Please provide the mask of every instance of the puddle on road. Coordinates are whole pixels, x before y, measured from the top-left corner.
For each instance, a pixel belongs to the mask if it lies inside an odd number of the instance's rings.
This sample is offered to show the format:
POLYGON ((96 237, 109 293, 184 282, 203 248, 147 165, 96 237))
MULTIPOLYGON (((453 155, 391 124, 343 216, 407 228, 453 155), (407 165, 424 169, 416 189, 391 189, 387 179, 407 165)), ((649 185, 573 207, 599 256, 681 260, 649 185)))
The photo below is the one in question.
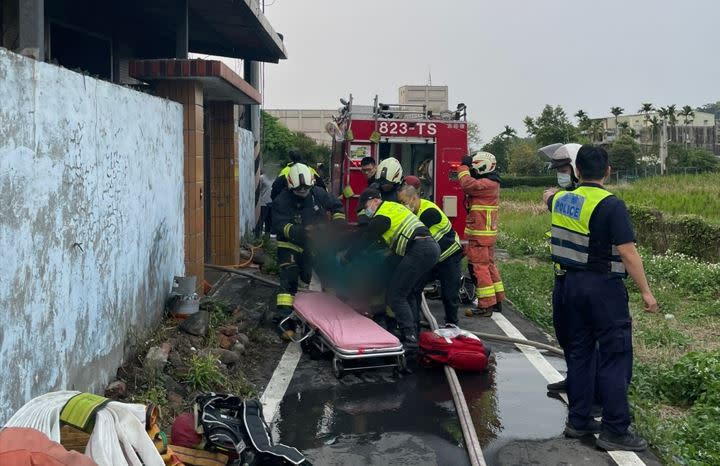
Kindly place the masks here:
POLYGON ((546 381, 533 367, 524 355, 518 352, 496 353, 497 367, 486 375, 478 375, 460 374, 460 380, 488 466, 493 463, 499 449, 510 442, 517 439, 530 440, 554 438, 562 434, 566 417, 566 407, 561 401, 547 397, 546 381))
POLYGON ((274 433, 282 442, 301 449, 314 465, 468 465, 467 455, 462 445, 462 434, 442 371, 430 373, 422 371, 393 382, 342 384, 311 389, 298 394, 289 392, 282 402, 274 433))
MULTIPOLYGON (((463 465, 468 463, 459 422, 443 372, 419 370, 414 374, 395 381, 380 377, 372 384, 359 379, 354 383, 323 383, 321 376, 313 383, 306 383, 314 370, 303 370, 295 375, 305 381, 295 380, 283 401, 274 424, 274 437, 303 451, 314 465, 463 465)), ((497 367, 490 373, 479 375, 460 374, 460 379, 488 465, 496 464, 497 451, 514 440, 546 439, 561 436, 567 411, 561 401, 546 397, 545 380, 519 352, 496 353, 497 367)), ((321 364, 318 370, 330 370, 321 364)))

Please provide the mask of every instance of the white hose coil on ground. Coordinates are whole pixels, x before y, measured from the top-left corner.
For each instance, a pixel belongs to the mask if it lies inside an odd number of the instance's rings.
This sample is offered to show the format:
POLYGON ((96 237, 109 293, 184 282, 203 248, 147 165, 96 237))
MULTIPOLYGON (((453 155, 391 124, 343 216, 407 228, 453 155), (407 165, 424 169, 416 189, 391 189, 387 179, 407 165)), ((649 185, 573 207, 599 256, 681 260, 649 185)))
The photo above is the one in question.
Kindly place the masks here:
MULTIPOLYGON (((138 404, 129 404, 111 401, 97 412, 95 425, 90 437, 85 453, 100 466, 164 466, 163 460, 145 430, 145 420, 146 406, 138 404)), ((44 433, 53 441, 60 443, 60 414, 67 401, 81 392, 75 391, 59 391, 46 394, 31 400, 16 412, 4 427, 23 427, 32 428, 44 433)))

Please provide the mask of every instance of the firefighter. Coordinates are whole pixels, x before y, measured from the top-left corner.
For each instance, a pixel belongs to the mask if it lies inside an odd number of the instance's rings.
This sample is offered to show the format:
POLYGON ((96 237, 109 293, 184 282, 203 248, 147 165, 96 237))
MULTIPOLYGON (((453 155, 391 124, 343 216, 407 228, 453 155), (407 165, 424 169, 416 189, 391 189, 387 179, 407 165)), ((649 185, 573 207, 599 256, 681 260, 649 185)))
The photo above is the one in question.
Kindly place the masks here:
POLYGON ((367 156, 362 159, 360 163, 361 170, 366 179, 368 183, 368 186, 372 184, 376 181, 376 176, 377 167, 374 157, 367 156))
MULTIPOLYGON (((441 297, 444 307, 446 324, 458 324, 459 290, 460 290, 462 249, 459 237, 445 213, 434 203, 425 199, 421 199, 415 187, 407 184, 400 189, 398 195, 402 203, 417 216, 420 220, 429 230, 432 236, 438 243, 441 251, 438 262, 431 272, 430 278, 436 278, 440 281, 441 297)), ((428 280, 423 280, 422 287, 428 280)))
MULTIPOLYGON (((289 149, 288 156, 290 161, 279 173, 272 185, 271 192, 271 200, 273 200, 288 187, 287 178, 288 173, 291 167, 296 164, 299 163, 307 165, 304 157, 300 151, 296 149, 289 149)), ((314 168, 308 166, 313 176, 314 186, 326 189, 325 183, 314 168)))
POLYGON ((458 175, 461 186, 465 194, 467 214, 465 234, 468 241, 466 252, 469 269, 476 287, 477 309, 465 311, 468 316, 477 315, 487 317, 492 315, 493 311, 501 312, 501 304, 505 297, 504 286, 494 260, 494 247, 496 243, 500 180, 496 170, 496 158, 489 152, 477 152, 472 155, 463 157, 458 175))
POLYGON ((398 202, 398 198, 397 193, 403 182, 403 170, 399 161, 396 158, 390 157, 381 161, 377 166, 375 176, 376 180, 368 187, 380 191, 383 201, 389 201, 398 202))
MULTIPOLYGON (((277 261, 279 266, 280 288, 276 298, 276 311, 273 322, 279 322, 291 313, 294 299, 298 286, 298 277, 306 283, 310 283, 312 276, 312 260, 310 248, 313 231, 330 218, 335 222, 345 222, 345 215, 341 202, 321 188, 314 186, 314 177, 308 166, 296 162, 288 171, 287 176, 288 189, 284 190, 272 203, 272 230, 277 236, 277 261)), ((285 338, 293 336, 288 333, 285 338)))
POLYGON ((361 238, 346 253, 344 260, 349 260, 376 242, 384 242, 385 246, 401 259, 388 284, 386 291, 386 303, 395 315, 400 331, 400 338, 407 350, 417 350, 418 336, 414 309, 419 305, 415 301, 415 293, 421 281, 435 265, 440 255, 440 248, 428 229, 413 213, 401 204, 383 200, 380 191, 373 189, 368 189, 360 196, 358 208, 364 209, 370 221, 363 229, 361 238))
POLYGON ((576 165, 580 183, 574 191, 546 192, 545 198, 552 211, 552 258, 565 272, 565 284, 562 297, 567 318, 565 353, 568 369, 568 382, 567 387, 569 414, 564 435, 575 438, 600 432, 596 445, 604 450, 620 450, 641 451, 647 448, 647 442, 629 430, 630 416, 627 394, 632 372, 632 335, 627 292, 623 280, 629 274, 640 290, 646 312, 657 312, 657 304, 646 279, 641 259, 635 246, 635 237, 626 207, 623 202, 602 187, 610 172, 607 152, 602 148, 586 145, 577 152, 576 165), (594 398, 596 370, 596 346, 599 346, 598 381, 602 404, 602 424, 591 417, 591 408, 594 398))

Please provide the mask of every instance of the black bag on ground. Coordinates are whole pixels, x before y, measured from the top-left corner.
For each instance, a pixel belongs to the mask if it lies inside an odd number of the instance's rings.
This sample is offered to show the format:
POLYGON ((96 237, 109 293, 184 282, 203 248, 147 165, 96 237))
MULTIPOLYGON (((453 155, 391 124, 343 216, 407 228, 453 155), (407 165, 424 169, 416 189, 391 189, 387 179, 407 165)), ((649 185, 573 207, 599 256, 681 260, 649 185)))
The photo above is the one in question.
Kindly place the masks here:
POLYGON ((273 444, 269 429, 264 420, 261 403, 257 400, 243 400, 235 395, 208 393, 196 396, 195 409, 196 428, 203 433, 208 446, 223 452, 237 453, 239 464, 251 466, 280 466, 293 465, 312 466, 297 449, 281 444, 273 444))

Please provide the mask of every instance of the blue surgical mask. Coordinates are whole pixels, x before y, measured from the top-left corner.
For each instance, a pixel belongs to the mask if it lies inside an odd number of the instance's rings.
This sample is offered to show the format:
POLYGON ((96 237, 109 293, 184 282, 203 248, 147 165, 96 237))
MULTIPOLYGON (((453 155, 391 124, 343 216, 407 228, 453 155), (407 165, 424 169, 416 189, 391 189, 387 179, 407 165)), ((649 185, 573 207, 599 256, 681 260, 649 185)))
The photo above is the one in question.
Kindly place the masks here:
POLYGON ((572 178, 571 174, 558 172, 557 175, 558 186, 565 188, 571 187, 572 183, 572 178))
POLYGON ((369 207, 366 207, 364 211, 366 216, 371 219, 374 215, 375 213, 376 212, 369 207))

